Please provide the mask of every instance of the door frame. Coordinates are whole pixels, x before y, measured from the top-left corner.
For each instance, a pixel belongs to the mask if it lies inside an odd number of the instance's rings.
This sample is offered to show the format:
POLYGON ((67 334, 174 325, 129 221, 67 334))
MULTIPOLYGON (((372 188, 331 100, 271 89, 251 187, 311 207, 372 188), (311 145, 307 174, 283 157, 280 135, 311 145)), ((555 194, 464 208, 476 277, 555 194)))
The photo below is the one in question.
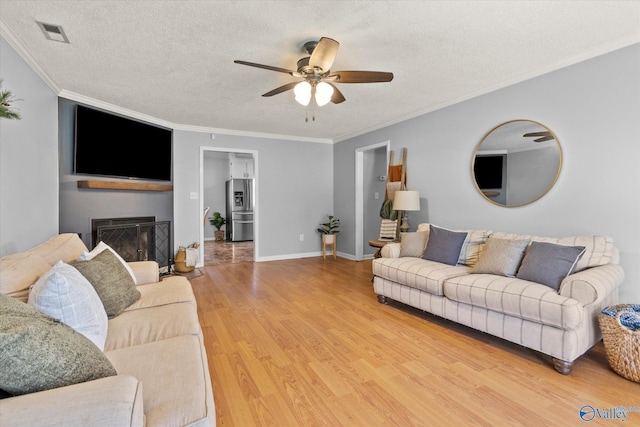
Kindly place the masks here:
POLYGON ((199 213, 200 219, 199 224, 200 258, 204 265, 204 222, 202 216, 204 209, 204 156, 205 152, 210 151, 229 153, 234 153, 251 154, 254 162, 254 186, 253 190, 254 206, 254 263, 259 257, 259 203, 259 182, 258 151, 234 148, 226 148, 206 146, 200 146, 200 160, 199 201, 199 213))
POLYGON ((356 148, 355 153, 355 257, 356 261, 362 261, 364 258, 364 173, 364 152, 383 147, 386 147, 386 169, 388 170, 389 155, 390 149, 390 140, 385 141, 373 144, 362 147, 356 148))

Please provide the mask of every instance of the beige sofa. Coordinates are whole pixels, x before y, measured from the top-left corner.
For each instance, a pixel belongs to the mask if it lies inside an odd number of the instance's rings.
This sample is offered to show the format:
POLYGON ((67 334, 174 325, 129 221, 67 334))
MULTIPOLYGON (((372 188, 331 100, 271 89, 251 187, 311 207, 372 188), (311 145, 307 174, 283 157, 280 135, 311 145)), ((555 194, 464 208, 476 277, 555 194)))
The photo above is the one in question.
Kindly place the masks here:
MULTIPOLYGON (((190 283, 184 277, 169 277, 159 280, 158 265, 154 262, 128 263, 133 270, 141 297, 121 314, 109 320, 104 353, 117 372, 117 375, 63 387, 0 399, 0 424, 27 426, 186 426, 214 426, 216 422, 213 396, 202 332, 198 319, 196 303, 190 283)), ((0 292, 26 302, 30 286, 59 260, 71 262, 87 249, 76 234, 61 234, 27 252, 10 255, 0 259, 0 292)))
MULTIPOLYGON (((504 339, 551 356, 558 371, 566 375, 572 370, 573 362, 602 338, 597 322, 597 315, 605 307, 618 302, 618 288, 624 277, 624 272, 619 264, 619 254, 611 239, 604 236, 580 236, 560 239, 492 232, 485 230, 466 230, 467 234, 456 265, 449 265, 424 259, 419 256, 400 256, 404 242, 387 244, 381 251, 382 257, 374 260, 372 266, 374 276, 373 287, 381 303, 386 303, 389 298, 504 339), (532 242, 544 242, 567 246, 578 245, 586 249, 571 274, 563 279, 558 290, 537 282, 494 274, 473 274, 474 268, 482 257, 488 238, 506 240, 526 240, 532 242)), ((421 224, 417 231, 424 232, 429 231, 429 224, 421 224)))

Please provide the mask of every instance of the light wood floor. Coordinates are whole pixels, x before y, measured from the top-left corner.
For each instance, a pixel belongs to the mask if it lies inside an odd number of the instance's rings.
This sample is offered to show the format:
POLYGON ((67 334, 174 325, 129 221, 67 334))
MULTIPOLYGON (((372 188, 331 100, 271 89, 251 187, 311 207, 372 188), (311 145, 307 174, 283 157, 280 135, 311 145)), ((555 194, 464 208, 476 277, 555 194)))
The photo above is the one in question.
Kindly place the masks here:
MULTIPOLYGON (((518 346, 394 302, 384 306, 378 303, 372 289, 370 261, 360 262, 322 257, 281 261, 207 266, 193 272, 190 277, 196 296, 207 349, 215 399, 218 426, 504 426, 560 426, 584 425, 578 413, 584 405, 600 408, 640 406, 640 385, 622 378, 609 369, 601 342, 576 362, 572 373, 565 377, 555 371, 549 358, 518 346)), ((623 425, 640 425, 640 412, 631 412, 623 425)), ((616 425, 620 420, 601 420, 597 418, 589 425, 616 425)))

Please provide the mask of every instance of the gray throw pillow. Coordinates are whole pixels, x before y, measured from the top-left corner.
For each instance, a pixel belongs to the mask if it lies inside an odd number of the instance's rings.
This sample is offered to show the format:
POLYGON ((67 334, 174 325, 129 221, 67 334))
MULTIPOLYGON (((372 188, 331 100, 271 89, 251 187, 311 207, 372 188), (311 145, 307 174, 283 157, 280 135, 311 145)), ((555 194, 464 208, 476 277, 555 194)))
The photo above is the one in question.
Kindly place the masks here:
POLYGON ((575 267, 585 251, 585 247, 579 246, 566 246, 544 242, 532 242, 526 252, 523 260, 517 274, 517 278, 544 284, 556 290, 558 290, 563 279, 574 271, 575 267))
POLYGON ((108 317, 112 318, 120 314, 129 306, 138 300, 141 295, 129 273, 118 259, 111 251, 105 250, 100 253, 88 261, 74 261, 69 264, 74 266, 94 287, 103 304, 108 317))
POLYGON ((429 237, 423 258, 429 260, 439 262, 450 265, 456 265, 460 255, 461 249, 467 235, 467 232, 458 232, 436 227, 430 225, 429 237))
POLYGON ((101 378, 116 375, 115 369, 103 353, 87 338, 69 327, 38 311, 31 306, 8 296, 0 294, 0 389, 14 395, 19 395, 51 389, 101 378))
POLYGON ((474 274, 493 274, 511 277, 515 277, 526 248, 530 240, 502 239, 490 237, 487 240, 477 262, 471 271, 474 274))

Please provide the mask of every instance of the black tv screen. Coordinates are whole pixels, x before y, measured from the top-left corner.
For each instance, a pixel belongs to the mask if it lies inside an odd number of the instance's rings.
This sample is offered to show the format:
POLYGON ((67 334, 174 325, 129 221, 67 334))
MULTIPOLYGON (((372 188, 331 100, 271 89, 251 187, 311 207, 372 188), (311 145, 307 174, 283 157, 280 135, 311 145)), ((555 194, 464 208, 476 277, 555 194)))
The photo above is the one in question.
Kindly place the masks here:
POLYGON ((75 116, 74 173, 127 178, 171 181, 172 148, 172 130, 79 105, 77 105, 75 116))
POLYGON ((474 174, 477 185, 481 189, 497 189, 502 188, 502 180, 504 155, 493 155, 491 156, 476 156, 474 164, 474 174))

